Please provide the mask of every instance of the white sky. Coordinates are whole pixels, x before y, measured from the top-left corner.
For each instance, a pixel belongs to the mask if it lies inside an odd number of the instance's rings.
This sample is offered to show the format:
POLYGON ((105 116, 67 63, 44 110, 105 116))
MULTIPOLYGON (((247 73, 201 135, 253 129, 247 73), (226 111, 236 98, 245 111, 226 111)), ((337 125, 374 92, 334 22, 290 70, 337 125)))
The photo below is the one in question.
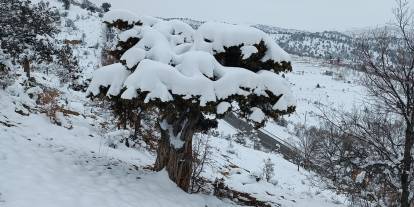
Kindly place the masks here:
MULTIPOLYGON (((392 9, 395 5, 395 0, 91 0, 99 4, 105 1, 112 3, 114 9, 127 9, 140 14, 163 17, 187 17, 202 20, 215 20, 236 23, 254 24, 258 23, 271 25, 288 28, 314 31, 331 30, 339 30, 341 31, 353 29, 383 25, 392 19, 392 9)), ((414 0, 409 0, 412 9, 414 7, 414 0)))

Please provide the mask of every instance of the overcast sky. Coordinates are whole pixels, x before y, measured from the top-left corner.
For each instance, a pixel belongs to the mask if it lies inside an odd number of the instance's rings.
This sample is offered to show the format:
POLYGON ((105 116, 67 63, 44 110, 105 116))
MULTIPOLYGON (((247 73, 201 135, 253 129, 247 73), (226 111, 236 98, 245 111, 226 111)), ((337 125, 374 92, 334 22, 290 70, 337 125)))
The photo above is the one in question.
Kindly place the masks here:
MULTIPOLYGON (((91 0, 97 3, 105 1, 110 1, 115 9, 128 9, 140 14, 164 17, 188 17, 201 20, 215 20, 236 23, 254 24, 259 23, 272 25, 287 28, 315 31, 330 30, 335 30, 346 31, 346 30, 383 25, 392 19, 392 9, 395 5, 395 0, 91 0)), ((414 7, 414 0, 409 0, 413 9, 414 7)))

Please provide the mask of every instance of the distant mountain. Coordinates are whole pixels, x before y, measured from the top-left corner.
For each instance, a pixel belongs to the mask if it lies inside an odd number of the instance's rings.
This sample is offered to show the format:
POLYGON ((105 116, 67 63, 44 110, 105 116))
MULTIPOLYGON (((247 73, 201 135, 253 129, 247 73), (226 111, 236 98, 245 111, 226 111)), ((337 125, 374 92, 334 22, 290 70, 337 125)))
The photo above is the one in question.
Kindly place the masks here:
POLYGON ((353 38, 345 34, 335 31, 313 32, 304 31, 288 29, 281 28, 264 25, 255 25, 253 26, 271 35, 280 46, 286 51, 291 54, 302 56, 319 58, 326 59, 345 60, 343 59, 350 60, 351 58, 351 53, 353 50, 352 42, 353 38))
MULTIPOLYGON (((351 66, 355 64, 353 53, 356 50, 354 42, 360 38, 364 38, 364 41, 373 42, 373 35, 385 29, 389 30, 393 28, 384 27, 375 29, 368 28, 359 30, 355 30, 342 33, 337 31, 312 32, 293 29, 289 29, 266 25, 259 24, 252 26, 265 32, 277 42, 284 50, 290 54, 305 57, 309 57, 322 59, 328 61, 333 64, 344 64, 351 66)), ((195 29, 205 22, 188 18, 163 18, 166 20, 176 19, 185 22, 195 29)), ((391 43, 396 45, 400 44, 399 38, 395 37, 391 43)), ((375 46, 373 52, 378 53, 375 46)), ((396 59, 393 57, 392 61, 396 59)))
POLYGON ((336 32, 326 31, 328 32, 320 32, 312 33, 306 32, 284 33, 280 33, 272 35, 273 37, 284 50, 291 54, 302 56, 312 57, 326 59, 351 59, 351 53, 353 49, 352 44, 352 38, 346 35, 336 32))

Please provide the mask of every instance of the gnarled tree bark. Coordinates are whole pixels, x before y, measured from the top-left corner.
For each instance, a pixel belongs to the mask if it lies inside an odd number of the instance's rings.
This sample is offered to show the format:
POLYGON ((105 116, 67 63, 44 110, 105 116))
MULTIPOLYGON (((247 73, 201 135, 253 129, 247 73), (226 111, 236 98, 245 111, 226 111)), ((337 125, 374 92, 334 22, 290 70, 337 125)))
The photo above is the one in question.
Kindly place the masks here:
POLYGON ((168 172, 169 178, 177 184, 177 186, 187 192, 190 186, 190 182, 192 170, 192 138, 195 132, 195 127, 200 118, 201 113, 197 110, 190 110, 189 112, 183 113, 181 117, 177 119, 170 117, 165 117, 160 124, 161 132, 161 139, 158 146, 156 163, 153 170, 160 171, 164 169, 168 172), (177 141, 178 139, 184 144, 173 144, 171 140, 177 141))

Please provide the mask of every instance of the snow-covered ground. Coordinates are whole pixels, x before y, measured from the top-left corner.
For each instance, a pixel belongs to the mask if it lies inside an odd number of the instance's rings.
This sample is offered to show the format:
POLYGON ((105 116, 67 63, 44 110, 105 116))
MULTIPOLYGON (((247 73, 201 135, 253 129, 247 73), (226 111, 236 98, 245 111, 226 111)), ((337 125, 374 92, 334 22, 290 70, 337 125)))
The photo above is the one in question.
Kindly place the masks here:
POLYGON ((101 135, 94 128, 89 120, 79 117, 72 117, 73 129, 68 129, 51 124, 48 118, 43 115, 32 114, 28 117, 22 116, 14 112, 13 98, 1 90, 0 115, 0 122, 12 124, 10 127, 0 124, 0 187, 1 199, 0 205, 10 207, 29 207, 66 206, 70 207, 111 206, 117 207, 124 206, 190 206, 229 206, 213 196, 201 195, 191 195, 182 191, 171 182, 165 172, 157 173, 141 169, 145 166, 154 163, 154 156, 145 151, 125 148, 115 150, 104 143, 101 135))

